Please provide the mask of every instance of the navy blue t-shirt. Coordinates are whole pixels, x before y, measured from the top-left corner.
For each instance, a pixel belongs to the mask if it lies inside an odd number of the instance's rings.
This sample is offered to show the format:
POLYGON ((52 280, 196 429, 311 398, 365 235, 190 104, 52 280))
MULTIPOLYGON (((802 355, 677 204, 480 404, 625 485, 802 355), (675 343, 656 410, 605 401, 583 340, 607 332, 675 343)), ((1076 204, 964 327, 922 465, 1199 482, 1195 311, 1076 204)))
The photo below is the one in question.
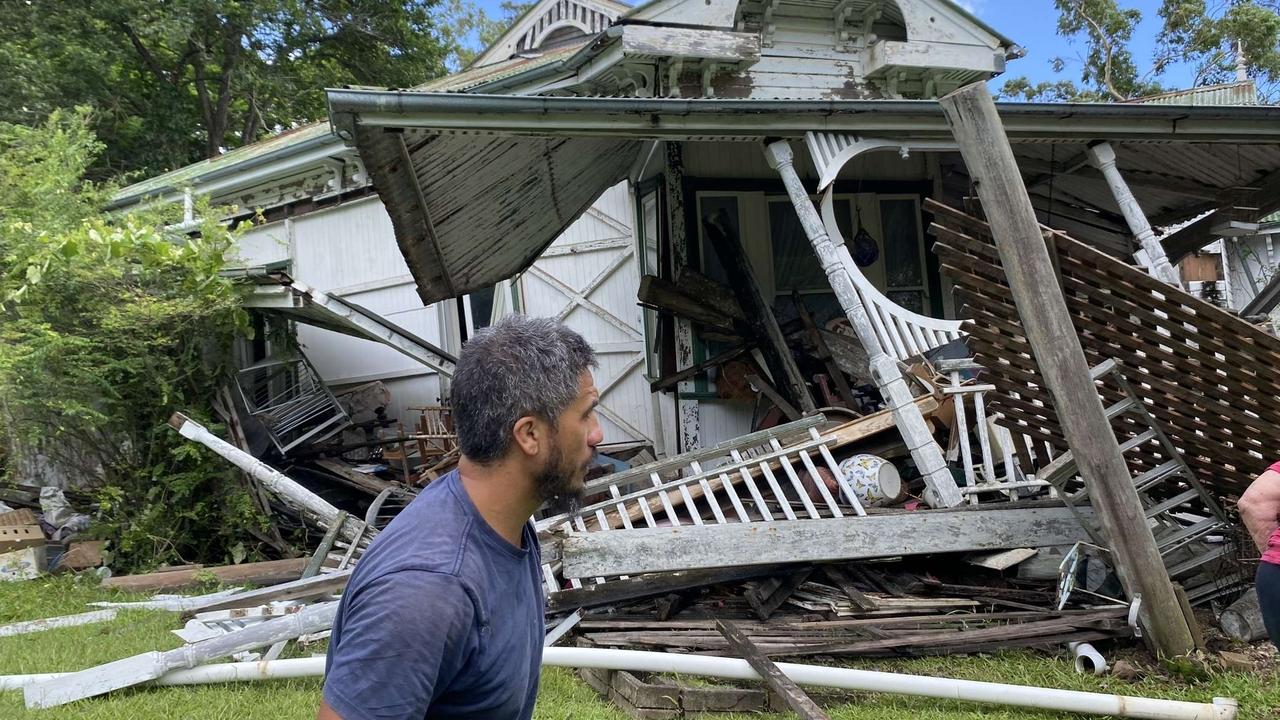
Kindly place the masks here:
POLYGON ((520 549, 503 539, 478 513, 454 471, 433 482, 379 534, 363 554, 341 599, 329 646, 323 699, 345 720, 526 720, 532 716, 539 682, 544 628, 540 557, 532 523, 526 524, 520 549))

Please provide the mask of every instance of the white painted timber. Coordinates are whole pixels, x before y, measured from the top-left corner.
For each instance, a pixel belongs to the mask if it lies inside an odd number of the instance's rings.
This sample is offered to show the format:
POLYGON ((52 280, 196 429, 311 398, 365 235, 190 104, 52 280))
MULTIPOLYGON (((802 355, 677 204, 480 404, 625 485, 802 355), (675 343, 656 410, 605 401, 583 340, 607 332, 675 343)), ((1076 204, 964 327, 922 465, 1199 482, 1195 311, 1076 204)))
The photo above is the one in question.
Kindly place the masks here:
POLYGON ((535 50, 541 47, 545 40, 562 28, 573 28, 586 35, 595 35, 603 31, 622 14, 629 10, 629 6, 609 0, 542 0, 528 10, 496 41, 471 64, 472 69, 503 61, 521 52, 535 50))
POLYGON ((564 577, 574 578, 776 563, 829 561, 1072 544, 1089 536, 1068 507, 1014 509, 924 511, 829 519, 779 520, 771 522, 633 529, 623 532, 571 533, 562 541, 561 560, 564 577))
POLYGON ((301 322, 348 334, 385 345, 444 375, 452 377, 456 367, 456 357, 382 316, 349 300, 326 293, 299 280, 291 279, 287 285, 259 284, 246 302, 247 307, 285 312, 301 322))
POLYGON ((155 680, 174 670, 192 668, 203 662, 287 640, 306 634, 330 628, 336 616, 338 602, 329 602, 311 606, 287 616, 267 621, 195 644, 161 652, 150 652, 119 660, 53 679, 24 686, 24 698, 27 708, 48 708, 155 680))
POLYGON ((1117 167, 1115 151, 1107 141, 1092 146, 1087 150, 1090 164, 1101 171, 1130 229, 1140 246, 1140 252, 1135 254, 1135 260, 1152 276, 1175 287, 1181 288, 1181 283, 1176 270, 1166 256, 1163 245, 1156 237, 1144 212, 1117 167))
POLYGON ((640 272, 636 256, 631 201, 626 183, 620 183, 607 191, 542 253, 532 266, 519 277, 524 314, 556 318, 585 337, 596 350, 599 367, 592 373, 601 398, 598 410, 606 443, 640 441, 657 444, 653 416, 654 408, 645 376, 645 342, 642 310, 636 303, 640 272))
POLYGON ((739 4, 738 0, 657 0, 640 6, 625 15, 626 20, 640 20, 658 24, 667 23, 681 25, 711 27, 733 27, 739 4))
POLYGON ((49 630, 110 621, 115 619, 119 611, 116 607, 102 610, 93 611, 65 616, 54 617, 37 620, 20 622, 0 626, 0 638, 49 630))
POLYGON ((998 74, 1005 70, 1004 53, 985 46, 963 45, 958 44, 881 40, 871 44, 865 67, 865 75, 872 76, 898 69, 964 69, 998 74))
POLYGON ((857 293, 852 277, 857 268, 844 244, 834 244, 795 169, 792 149, 787 141, 779 141, 766 146, 766 155, 781 177, 807 236, 840 304, 868 355, 871 374, 893 414, 895 422, 927 486, 926 499, 933 507, 952 507, 961 503, 962 497, 942 455, 908 389, 897 361, 887 354, 876 333, 868 310, 857 293))
POLYGON ((245 589, 241 587, 233 587, 218 592, 197 596, 190 596, 158 595, 147 601, 118 602, 106 601, 90 602, 91 606, 113 608, 128 608, 146 610, 160 610, 174 612, 182 612, 228 598, 241 592, 245 589))
MULTIPOLYGON (((175 414, 169 421, 183 437, 204 445, 251 476, 288 505, 315 518, 326 528, 339 520, 339 510, 335 507, 295 481, 254 457, 209 432, 206 428, 180 414, 175 414)), ((377 533, 373 528, 365 528, 364 524, 349 517, 342 519, 341 536, 350 542, 361 542, 365 536, 377 533)))
POLYGON ((648 56, 666 58, 695 59, 731 65, 754 62, 759 56, 760 43, 758 34, 698 29, 700 30, 668 27, 652 27, 640 25, 629 25, 621 28, 623 53, 628 56, 648 56))

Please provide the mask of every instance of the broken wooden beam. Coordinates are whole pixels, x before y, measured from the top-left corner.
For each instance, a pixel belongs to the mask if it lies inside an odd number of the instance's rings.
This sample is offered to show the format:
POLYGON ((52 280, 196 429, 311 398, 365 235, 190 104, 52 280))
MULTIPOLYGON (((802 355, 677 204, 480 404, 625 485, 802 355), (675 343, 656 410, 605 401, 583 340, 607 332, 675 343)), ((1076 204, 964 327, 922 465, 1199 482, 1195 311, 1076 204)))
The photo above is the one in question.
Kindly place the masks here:
POLYGON ((294 600, 307 601, 333 594, 344 588, 354 570, 347 569, 336 572, 298 579, 268 587, 212 595, 203 600, 193 598, 182 606, 183 617, 188 618, 199 612, 208 612, 255 606, 277 601, 294 600))
POLYGON ((984 84, 976 83, 945 96, 939 101, 978 192, 1004 268, 1014 269, 1006 274, 1026 333, 1047 386, 1054 398, 1064 434, 1094 501, 1093 506, 1110 543, 1114 565, 1130 600, 1141 594, 1142 615, 1156 651, 1167 656, 1182 655, 1194 650, 1194 641, 1145 516, 1127 464, 1106 415, 1073 325, 1036 217, 990 93, 984 84))
POLYGON ((306 607, 296 613, 259 623, 210 639, 171 650, 148 652, 25 686, 24 697, 27 708, 48 708, 122 689, 157 679, 173 670, 191 668, 203 662, 331 628, 339 603, 329 602, 306 607))
POLYGON ((307 565, 307 558, 297 558, 214 567, 198 567, 190 569, 111 577, 102 581, 103 587, 132 592, 142 592, 185 589, 199 586, 209 577, 215 578, 222 584, 272 585, 298 579, 307 565))
POLYGON ((598 584, 585 584, 580 587, 549 593, 547 600, 547 611, 552 614, 575 608, 589 608, 618 603, 722 583, 734 582, 784 571, 791 566, 779 565, 759 565, 737 568, 717 568, 635 576, 598 584))
POLYGON ((797 366, 770 306, 757 283, 749 261, 742 248, 738 234, 722 213, 703 219, 703 225, 706 236, 723 266, 734 280, 732 288, 746 317, 746 323, 752 330, 774 385, 786 401, 805 415, 817 409, 811 394, 797 366))
MULTIPOLYGON (((339 520, 338 509, 292 479, 249 454, 212 434, 204 427, 180 413, 174 413, 168 423, 185 438, 202 444, 250 475, 289 506, 308 516, 325 529, 339 520)), ((372 528, 366 529, 363 523, 348 517, 340 522, 340 534, 346 541, 354 543, 366 540, 365 535, 372 536, 376 531, 372 528)))
POLYGON ((564 577, 581 578, 736 566, 863 559, 898 556, 1073 544, 1089 536, 1067 507, 992 509, 975 506, 970 510, 954 511, 944 510, 891 513, 833 519, 790 520, 755 523, 648 528, 610 532, 572 533, 558 540, 564 577))
POLYGON ((733 650, 747 661, 750 666, 760 674, 766 684, 781 696, 788 706, 805 720, 830 720, 827 716, 801 688, 755 647, 747 636, 732 623, 724 620, 717 620, 717 629, 725 638, 733 650))

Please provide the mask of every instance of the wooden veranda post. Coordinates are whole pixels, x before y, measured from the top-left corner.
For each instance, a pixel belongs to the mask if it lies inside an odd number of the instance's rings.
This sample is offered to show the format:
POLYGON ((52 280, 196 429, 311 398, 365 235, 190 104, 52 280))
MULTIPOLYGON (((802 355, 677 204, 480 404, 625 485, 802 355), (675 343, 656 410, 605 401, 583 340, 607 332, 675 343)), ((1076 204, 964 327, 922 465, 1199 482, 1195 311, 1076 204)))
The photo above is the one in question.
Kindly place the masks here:
POLYGON ((777 141, 766 146, 765 153, 770 166, 779 173, 805 232, 840 304, 868 355, 871 376, 882 393, 915 463, 927 486, 929 503, 935 507, 952 507, 962 503, 962 496, 944 461, 941 450, 927 428, 922 414, 914 402, 897 362, 887 354, 876 335, 866 308, 861 301, 844 262, 852 263, 847 253, 832 242, 794 166, 793 150, 787 141, 777 141))
POLYGON ((1109 542, 1117 572, 1129 599, 1141 598, 1141 616, 1156 651, 1165 656, 1183 655, 1194 649, 1194 641, 1150 529, 1126 463, 1107 418, 1072 322, 1029 198, 994 103, 984 83, 974 83, 939 100, 982 203, 1029 342, 1055 404, 1066 439, 1093 499, 1092 505, 1109 542))

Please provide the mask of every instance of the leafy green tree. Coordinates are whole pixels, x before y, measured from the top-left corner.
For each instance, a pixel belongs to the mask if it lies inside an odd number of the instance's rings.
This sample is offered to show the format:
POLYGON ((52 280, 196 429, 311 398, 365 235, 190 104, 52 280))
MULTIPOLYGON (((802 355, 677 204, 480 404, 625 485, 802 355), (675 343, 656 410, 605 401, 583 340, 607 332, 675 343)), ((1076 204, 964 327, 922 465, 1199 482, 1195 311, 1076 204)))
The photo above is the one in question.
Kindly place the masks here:
POLYGON ((1280 93, 1280 3, 1275 0, 1254 0, 1222 2, 1210 6, 1203 0, 1164 0, 1158 13, 1164 22, 1158 40, 1160 57, 1191 63, 1196 72, 1194 85, 1224 83, 1234 78, 1238 54, 1244 58, 1246 71, 1254 80, 1264 98, 1274 102, 1280 93))
POLYGON ((1229 81, 1234 76, 1238 50, 1243 50, 1245 71, 1254 79, 1265 102, 1276 100, 1280 78, 1280 3, 1276 0, 1226 0, 1210 5, 1204 0, 1164 0, 1158 12, 1163 24, 1154 55, 1145 62, 1134 57, 1129 47, 1142 15, 1137 9, 1123 7, 1117 0, 1054 0, 1059 13, 1057 34, 1083 43, 1083 52, 1075 59, 1056 57, 1049 60, 1055 73, 1063 73, 1069 65, 1079 65, 1079 82, 1067 79, 1031 83, 1025 76, 1009 79, 1002 87, 1001 96, 1032 101, 1121 101, 1169 90, 1159 81, 1173 63, 1190 63, 1195 71, 1192 87, 1229 81))
POLYGON ((95 107, 95 127, 107 146, 94 169, 99 178, 124 172, 157 173, 248 143, 267 133, 324 118, 324 88, 346 84, 409 87, 442 74, 476 20, 469 4, 457 1, 439 5, 439 0, 124 0, 15 0, 0 4, 0 60, 9 69, 0 79, 0 121, 32 124, 57 109, 83 104, 95 107))
POLYGON ((112 188, 86 182, 83 175, 103 146, 93 135, 87 111, 57 112, 36 128, 0 122, 0 385, 0 444, 9 460, 7 472, 19 480, 26 465, 16 459, 40 454, 42 461, 79 480, 99 501, 98 532, 110 540, 116 570, 173 562, 222 562, 256 553, 240 544, 262 520, 229 466, 183 440, 165 426, 168 415, 178 407, 207 419, 209 398, 224 379, 234 338, 250 332, 237 287, 218 274, 234 237, 222 224, 209 221, 192 237, 169 232, 160 214, 107 216, 99 210, 112 188))

